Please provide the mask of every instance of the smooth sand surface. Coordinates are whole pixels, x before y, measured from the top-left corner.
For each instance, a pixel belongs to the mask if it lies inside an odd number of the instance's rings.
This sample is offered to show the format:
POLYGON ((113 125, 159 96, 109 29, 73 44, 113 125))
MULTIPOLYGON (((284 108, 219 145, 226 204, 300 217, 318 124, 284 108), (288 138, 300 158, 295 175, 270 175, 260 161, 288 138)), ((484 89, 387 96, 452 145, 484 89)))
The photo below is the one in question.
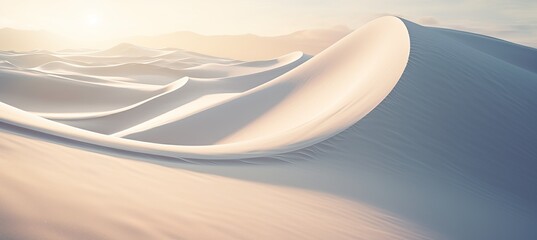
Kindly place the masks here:
POLYGON ((151 49, 125 43, 104 51, 75 50, 56 52, 0 52, 0 239, 357 239, 534 239, 537 234, 537 175, 537 111, 537 50, 488 37, 465 32, 425 27, 394 17, 383 17, 368 23, 314 57, 296 51, 278 58, 249 62, 218 58, 176 49, 151 49))
POLYGON ((426 239, 421 233, 397 218, 372 207, 327 194, 238 180, 159 166, 152 164, 111 157, 11 135, 0 133, 0 183, 0 239, 325 239, 329 238, 344 239, 426 239))

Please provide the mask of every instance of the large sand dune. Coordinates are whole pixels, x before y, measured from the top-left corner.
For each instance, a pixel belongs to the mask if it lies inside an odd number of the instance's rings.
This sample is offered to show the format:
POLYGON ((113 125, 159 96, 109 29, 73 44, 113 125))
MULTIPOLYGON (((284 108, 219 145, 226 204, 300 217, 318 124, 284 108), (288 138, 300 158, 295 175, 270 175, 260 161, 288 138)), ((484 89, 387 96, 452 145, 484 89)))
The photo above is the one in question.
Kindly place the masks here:
MULTIPOLYGON (((52 103, 38 104, 22 98, 42 99, 47 96, 32 94, 25 94, 9 88, 4 90, 17 96, 15 100, 7 94, 2 101, 12 106, 2 106, 7 123, 71 139, 119 149, 172 157, 181 157, 213 159, 256 157, 299 149, 333 136, 356 122, 382 101, 395 85, 404 70, 408 57, 410 44, 407 31, 403 23, 395 18, 383 18, 369 24, 299 66, 306 59, 303 54, 292 54, 279 59, 241 64, 232 63, 228 66, 236 71, 225 71, 221 65, 203 65, 177 70, 148 65, 142 68, 132 63, 110 66, 88 67, 54 63, 54 68, 46 64, 33 69, 32 75, 45 78, 41 83, 47 85, 34 90, 60 99, 52 103), (151 95, 144 89, 123 88, 113 85, 85 83, 85 77, 129 75, 144 76, 150 75, 152 79, 164 77, 183 78, 181 71, 199 79, 189 79, 176 87, 162 86, 169 91, 163 94, 161 89, 153 91, 161 94, 155 97, 155 92, 151 95), (60 113, 68 113, 72 117, 63 123, 103 133, 117 133, 112 136, 83 131, 78 128, 68 127, 19 110, 44 113, 40 116, 65 119, 60 113), (73 73, 77 70, 84 78, 55 82, 49 71, 59 69, 73 73), (64 105, 81 106, 76 114, 64 105), (146 99, 133 103, 139 95, 147 95, 146 99), (104 109, 103 102, 110 103, 110 109, 104 109), (84 85, 91 85, 98 89, 90 90, 84 85), (49 105, 63 107, 59 109, 50 109, 49 105), (94 111, 98 107, 109 113, 94 111), (95 92, 93 97, 80 97, 95 92), (92 115, 99 119, 88 122, 92 115), (209 73, 207 77, 195 72, 209 73), (386 65, 390 65, 391 71, 386 71, 386 65), (79 115, 83 122, 75 121, 79 115), (53 93, 65 90, 65 94, 53 93), (43 110, 35 109, 40 104, 43 110), (248 78, 237 78, 249 74, 248 78), (118 111, 111 111, 112 105, 118 111)), ((86 56, 100 56, 107 65, 109 57, 117 58, 119 53, 125 55, 124 62, 133 57, 151 59, 161 55, 166 55, 165 50, 150 50, 129 45, 121 45, 108 50, 86 54, 86 56)), ((147 82, 133 79, 137 84, 147 82)), ((6 76, 12 70, 3 70, 6 76)), ((16 81, 8 76, 7 81, 16 81)))
POLYGON ((0 126, 2 133, 0 168, 0 236, 17 239, 99 238, 286 239, 531 239, 537 235, 537 175, 537 50, 484 36, 444 29, 426 28, 396 17, 383 17, 369 23, 313 57, 297 52, 271 60, 248 62, 217 58, 175 49, 151 49, 125 44, 103 51, 0 53, 0 126))

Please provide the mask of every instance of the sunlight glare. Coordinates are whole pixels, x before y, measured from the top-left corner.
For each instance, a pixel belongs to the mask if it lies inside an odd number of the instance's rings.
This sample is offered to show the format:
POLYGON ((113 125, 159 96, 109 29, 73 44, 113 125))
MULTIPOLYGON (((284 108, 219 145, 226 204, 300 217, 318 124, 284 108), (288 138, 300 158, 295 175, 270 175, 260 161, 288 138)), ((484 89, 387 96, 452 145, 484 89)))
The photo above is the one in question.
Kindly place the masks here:
POLYGON ((94 27, 98 26, 100 24, 101 20, 99 16, 95 14, 91 14, 86 16, 86 22, 87 26, 94 27))

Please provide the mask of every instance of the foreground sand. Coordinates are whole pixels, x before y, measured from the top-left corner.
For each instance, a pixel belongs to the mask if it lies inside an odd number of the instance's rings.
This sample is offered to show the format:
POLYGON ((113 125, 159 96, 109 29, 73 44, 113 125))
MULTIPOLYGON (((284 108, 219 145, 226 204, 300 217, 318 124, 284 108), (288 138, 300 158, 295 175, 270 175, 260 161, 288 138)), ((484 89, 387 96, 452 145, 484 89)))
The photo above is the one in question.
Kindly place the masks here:
POLYGON ((351 201, 335 196, 316 192, 238 180, 165 167, 153 164, 112 157, 16 136, 0 132, 0 197, 0 239, 334 239, 422 239, 421 233, 405 224, 400 220, 373 207, 351 201))

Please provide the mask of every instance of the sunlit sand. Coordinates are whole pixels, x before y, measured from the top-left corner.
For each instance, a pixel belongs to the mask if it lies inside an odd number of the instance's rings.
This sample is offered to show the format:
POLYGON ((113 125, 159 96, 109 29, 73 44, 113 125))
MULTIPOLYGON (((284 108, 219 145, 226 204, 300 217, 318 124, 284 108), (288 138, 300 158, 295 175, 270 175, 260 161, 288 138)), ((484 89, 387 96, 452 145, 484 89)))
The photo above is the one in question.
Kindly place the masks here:
MULTIPOLYGON (((446 29, 424 27, 403 19, 388 16, 375 19, 313 56, 297 50, 272 59, 248 61, 212 56, 174 48, 157 49, 125 43, 103 50, 0 52, 0 239, 528 239, 536 235, 537 169, 537 50, 486 36, 446 29)), ((99 15, 88 14, 85 24, 94 28, 103 23, 99 15)))

